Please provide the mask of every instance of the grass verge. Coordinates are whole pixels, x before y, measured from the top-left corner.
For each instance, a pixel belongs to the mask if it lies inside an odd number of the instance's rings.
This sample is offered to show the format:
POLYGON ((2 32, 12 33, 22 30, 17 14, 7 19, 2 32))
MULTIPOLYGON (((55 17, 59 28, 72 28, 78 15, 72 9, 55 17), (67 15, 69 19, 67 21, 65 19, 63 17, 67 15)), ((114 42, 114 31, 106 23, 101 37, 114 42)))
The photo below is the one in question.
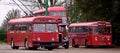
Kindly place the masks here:
POLYGON ((5 42, 4 41, 0 41, 0 44, 5 44, 5 42))

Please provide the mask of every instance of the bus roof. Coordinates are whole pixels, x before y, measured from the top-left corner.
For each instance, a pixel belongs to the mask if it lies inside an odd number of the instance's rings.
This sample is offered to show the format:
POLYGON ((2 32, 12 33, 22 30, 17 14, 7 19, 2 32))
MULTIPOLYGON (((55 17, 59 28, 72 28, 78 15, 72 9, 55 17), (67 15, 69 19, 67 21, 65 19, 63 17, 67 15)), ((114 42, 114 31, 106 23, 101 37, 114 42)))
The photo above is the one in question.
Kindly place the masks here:
MULTIPOLYGON (((55 6, 54 7, 50 7, 49 6, 48 11, 66 11, 66 8, 59 6, 55 6)), ((38 10, 33 13, 36 13, 45 12, 45 8, 38 10)))
POLYGON ((32 22, 37 19, 46 19, 46 18, 51 20, 55 20, 57 19, 50 16, 38 16, 36 17, 32 17, 20 18, 11 19, 8 23, 8 24, 13 23, 19 23, 28 22, 32 22))
POLYGON ((70 24, 70 26, 90 26, 101 23, 104 23, 108 25, 111 25, 110 22, 102 21, 97 21, 93 22, 87 22, 75 23, 70 24))

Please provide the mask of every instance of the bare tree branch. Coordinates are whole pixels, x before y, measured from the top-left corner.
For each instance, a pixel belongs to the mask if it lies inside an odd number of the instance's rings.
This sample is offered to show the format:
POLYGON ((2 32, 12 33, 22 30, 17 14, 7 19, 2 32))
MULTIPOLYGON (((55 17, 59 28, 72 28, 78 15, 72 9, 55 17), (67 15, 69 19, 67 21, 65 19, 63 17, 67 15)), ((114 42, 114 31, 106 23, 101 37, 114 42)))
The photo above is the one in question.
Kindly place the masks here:
POLYGON ((51 6, 55 5, 53 4, 53 0, 50 0, 50 6, 51 6))
POLYGON ((57 5, 61 5, 67 2, 66 1, 66 0, 65 0, 59 4, 57 5))
POLYGON ((54 6, 56 4, 58 0, 54 0, 54 6))

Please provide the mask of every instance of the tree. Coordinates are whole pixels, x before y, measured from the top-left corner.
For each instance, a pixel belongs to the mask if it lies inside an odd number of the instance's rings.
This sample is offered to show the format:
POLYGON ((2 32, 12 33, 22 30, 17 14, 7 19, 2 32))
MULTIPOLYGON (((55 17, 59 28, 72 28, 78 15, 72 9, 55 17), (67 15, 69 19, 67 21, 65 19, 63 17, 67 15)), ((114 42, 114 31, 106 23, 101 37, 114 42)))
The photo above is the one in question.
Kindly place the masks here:
POLYGON ((20 11, 17 9, 13 9, 11 10, 6 14, 5 19, 2 24, 2 27, 0 29, 0 41, 6 42, 4 41, 6 41, 6 37, 7 33, 6 35, 7 31, 7 24, 9 20, 15 18, 19 18, 20 14, 20 11))
POLYGON ((110 18, 112 18, 113 12, 113 4, 114 0, 71 0, 71 3, 68 9, 68 13, 72 13, 72 15, 70 15, 70 18, 71 22, 81 22, 90 21, 105 20, 110 21, 109 17, 110 18))
MULTIPOLYGON (((32 9, 38 8, 41 9, 41 8, 45 8, 46 4, 45 6, 45 1, 47 0, 22 0, 22 1, 25 5, 26 6, 30 7, 32 9), (33 5, 26 5, 27 2, 31 3, 33 5)), ((52 6, 57 6, 55 5, 59 6, 63 6, 67 3, 65 2, 70 0, 48 0, 48 4, 50 4, 47 6, 51 7, 52 6)))
POLYGON ((77 21, 81 22, 92 21, 104 20, 105 21, 110 21, 112 25, 113 37, 113 43, 117 43, 115 44, 120 45, 120 35, 119 37, 120 33, 120 23, 119 25, 120 21, 119 19, 120 17, 120 10, 119 12, 120 6, 119 8, 120 4, 120 0, 73 0, 75 1, 71 2, 71 4, 68 9, 68 13, 70 17, 70 22, 72 23, 73 22, 77 22, 77 21), (81 12, 81 16, 80 14, 81 12))
POLYGON ((7 28, 7 24, 9 20, 15 18, 19 18, 20 16, 20 11, 17 9, 13 9, 11 10, 6 14, 5 19, 2 24, 1 30, 2 29, 6 30, 7 28))

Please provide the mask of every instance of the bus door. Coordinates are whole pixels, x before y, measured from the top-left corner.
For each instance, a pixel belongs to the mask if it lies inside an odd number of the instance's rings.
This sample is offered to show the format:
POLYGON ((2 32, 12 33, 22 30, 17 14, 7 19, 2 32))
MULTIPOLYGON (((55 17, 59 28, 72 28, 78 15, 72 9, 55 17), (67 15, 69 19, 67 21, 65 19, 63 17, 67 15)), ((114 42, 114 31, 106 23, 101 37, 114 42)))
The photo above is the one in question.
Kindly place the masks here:
POLYGON ((59 25, 59 31, 60 35, 59 33, 59 39, 60 41, 67 42, 68 40, 68 36, 67 32, 68 34, 67 27, 66 25, 59 25))

